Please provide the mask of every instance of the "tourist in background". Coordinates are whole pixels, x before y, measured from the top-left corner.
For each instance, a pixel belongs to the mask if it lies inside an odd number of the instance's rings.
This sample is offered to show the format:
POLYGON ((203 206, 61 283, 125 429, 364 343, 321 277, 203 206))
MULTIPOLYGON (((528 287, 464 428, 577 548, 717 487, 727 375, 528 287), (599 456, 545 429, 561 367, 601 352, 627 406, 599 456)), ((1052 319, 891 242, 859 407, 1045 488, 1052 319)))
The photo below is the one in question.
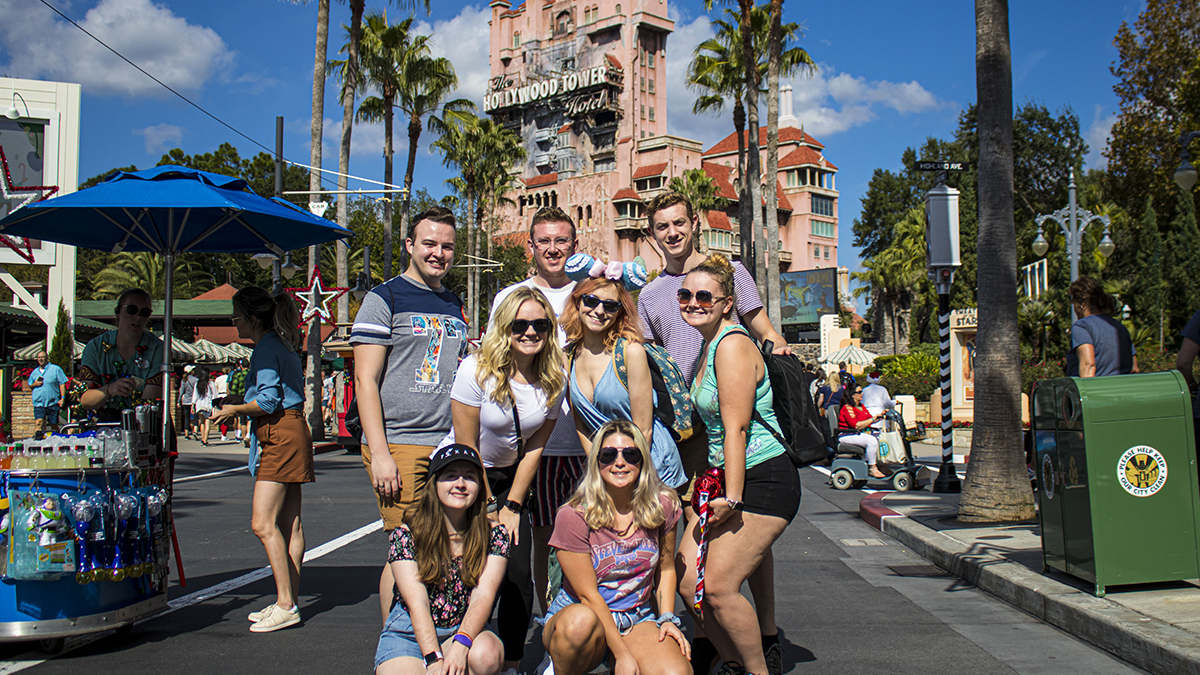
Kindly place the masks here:
POLYGON ((162 369, 163 342, 148 330, 149 320, 153 313, 151 299, 146 291, 137 288, 124 291, 117 299, 115 310, 116 328, 105 332, 90 341, 84 350, 77 379, 85 383, 89 389, 81 396, 81 407, 89 413, 89 418, 98 422, 120 422, 121 411, 139 404, 162 399, 163 374, 162 369))
POLYGON ((844 395, 839 372, 831 372, 823 385, 818 390, 816 398, 816 405, 823 411, 829 426, 831 435, 836 438, 839 422, 839 415, 844 395))
POLYGON ((1071 328, 1071 349, 1067 357, 1067 374, 1071 376, 1088 377, 1135 373, 1139 372, 1136 355, 1128 329, 1112 316, 1116 308, 1112 296, 1104 291, 1099 282, 1089 277, 1080 277, 1069 286, 1069 297, 1078 318, 1071 328))
POLYGON ((300 574, 305 547, 301 518, 303 484, 315 481, 312 438, 304 414, 303 374, 299 355, 299 310, 291 295, 283 294, 273 297, 262 288, 250 287, 238 291, 233 298, 233 321, 240 337, 254 342, 244 404, 222 406, 213 418, 219 423, 234 421, 241 415, 250 416, 252 433, 248 469, 255 478, 252 513, 252 529, 264 546, 275 583, 277 598, 273 604, 249 616, 252 633, 271 632, 298 624, 301 620, 298 603, 300 574))
POLYGON ((36 355, 37 365, 30 373, 27 379, 27 384, 31 390, 31 401, 33 409, 35 435, 40 438, 47 426, 55 433, 59 428, 59 412, 66 402, 68 378, 62 368, 48 361, 47 351, 41 350, 36 355))

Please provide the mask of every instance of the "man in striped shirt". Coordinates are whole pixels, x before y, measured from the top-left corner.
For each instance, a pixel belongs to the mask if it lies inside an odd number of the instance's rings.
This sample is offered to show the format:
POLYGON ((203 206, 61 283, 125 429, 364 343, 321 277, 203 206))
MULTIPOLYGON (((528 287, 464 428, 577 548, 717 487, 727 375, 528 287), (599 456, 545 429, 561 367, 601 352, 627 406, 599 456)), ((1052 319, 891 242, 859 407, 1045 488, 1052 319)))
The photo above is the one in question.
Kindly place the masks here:
MULTIPOLYGON (((696 248, 700 227, 699 218, 690 202, 684 195, 667 191, 653 199, 647 207, 648 229, 664 258, 665 268, 640 291, 638 302, 639 319, 645 339, 663 346, 679 366, 686 380, 691 383, 703 342, 702 335, 682 318, 677 295, 687 273, 707 257, 696 248)), ((741 321, 759 342, 773 341, 775 353, 791 353, 786 341, 770 322, 753 279, 741 262, 733 262, 736 303, 732 319, 741 321)), ((770 674, 778 675, 782 668, 782 652, 779 645, 774 615, 773 559, 769 548, 759 568, 748 579, 757 612, 770 674)), ((685 512, 689 522, 697 518, 689 503, 693 478, 707 470, 708 435, 700 428, 689 440, 679 443, 679 450, 689 482, 684 496, 685 512)), ((708 639, 700 637, 693 642, 693 666, 696 673, 708 673, 716 653, 708 639)))

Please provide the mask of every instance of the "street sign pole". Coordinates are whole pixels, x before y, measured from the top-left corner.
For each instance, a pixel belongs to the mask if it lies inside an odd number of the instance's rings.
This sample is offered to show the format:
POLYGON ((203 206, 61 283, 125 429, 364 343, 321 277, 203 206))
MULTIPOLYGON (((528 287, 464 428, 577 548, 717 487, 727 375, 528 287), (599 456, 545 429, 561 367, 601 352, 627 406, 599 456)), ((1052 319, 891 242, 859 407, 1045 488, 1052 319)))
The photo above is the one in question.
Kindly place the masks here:
POLYGON ((959 253, 959 228, 958 191, 946 185, 949 173, 965 170, 962 162, 925 162, 916 162, 912 169, 919 171, 935 171, 939 173, 938 184, 925 195, 927 262, 930 277, 938 291, 938 311, 941 401, 942 463, 932 489, 937 493, 961 493, 961 484, 953 459, 953 434, 952 385, 950 355, 950 319, 949 296, 955 271, 960 266, 959 253))

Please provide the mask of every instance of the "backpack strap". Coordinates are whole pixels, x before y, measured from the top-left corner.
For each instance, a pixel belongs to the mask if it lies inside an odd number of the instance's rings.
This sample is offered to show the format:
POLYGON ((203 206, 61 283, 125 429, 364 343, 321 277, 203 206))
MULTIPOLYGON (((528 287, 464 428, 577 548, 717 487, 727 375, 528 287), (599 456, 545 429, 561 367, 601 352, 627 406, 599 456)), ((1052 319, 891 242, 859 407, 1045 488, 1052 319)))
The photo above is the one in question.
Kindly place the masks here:
POLYGON ((517 462, 520 463, 523 459, 525 455, 525 444, 522 433, 519 416, 519 412, 514 393, 512 404, 512 411, 514 424, 514 428, 516 433, 517 455, 517 462))
MULTIPOLYGON (((756 422, 761 426, 767 429, 778 442, 786 449, 790 451, 790 446, 785 440, 779 432, 768 423, 758 410, 756 405, 752 405, 753 412, 751 422, 756 422)), ((750 337, 749 333, 741 326, 738 326, 733 330, 728 331, 718 338, 716 345, 713 349, 714 363, 708 364, 708 367, 712 368, 713 378, 715 383, 717 377, 715 367, 716 346, 719 346, 720 341, 731 334, 740 333, 750 337)), ((763 358, 764 368, 764 379, 770 377, 765 359, 770 352, 764 352, 763 358)))
POLYGON ((623 337, 618 337, 614 349, 612 361, 612 365, 615 373, 621 385, 629 392, 628 377, 628 373, 626 359, 626 352, 627 340, 623 337))

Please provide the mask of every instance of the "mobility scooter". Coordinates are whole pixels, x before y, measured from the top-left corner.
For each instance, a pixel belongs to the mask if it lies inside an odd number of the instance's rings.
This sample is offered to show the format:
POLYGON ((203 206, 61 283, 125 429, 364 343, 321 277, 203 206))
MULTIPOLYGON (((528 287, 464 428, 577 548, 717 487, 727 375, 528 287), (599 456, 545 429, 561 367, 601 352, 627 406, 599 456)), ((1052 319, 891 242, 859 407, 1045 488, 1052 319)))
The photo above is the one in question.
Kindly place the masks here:
MULTIPOLYGON (((914 462, 911 450, 911 441, 922 438, 925 433, 924 425, 918 422, 913 428, 906 428, 901 413, 894 409, 885 414, 884 430, 899 430, 903 448, 884 453, 885 440, 881 439, 880 456, 901 457, 903 461, 897 464, 893 460, 888 464, 893 473, 886 478, 874 479, 890 482, 895 491, 918 490, 932 481, 929 468, 914 462)), ((870 478, 864 447, 839 442, 831 464, 830 484, 838 490, 856 489, 865 486, 870 478)), ((839 429, 839 435, 854 433, 854 429, 839 429)))

